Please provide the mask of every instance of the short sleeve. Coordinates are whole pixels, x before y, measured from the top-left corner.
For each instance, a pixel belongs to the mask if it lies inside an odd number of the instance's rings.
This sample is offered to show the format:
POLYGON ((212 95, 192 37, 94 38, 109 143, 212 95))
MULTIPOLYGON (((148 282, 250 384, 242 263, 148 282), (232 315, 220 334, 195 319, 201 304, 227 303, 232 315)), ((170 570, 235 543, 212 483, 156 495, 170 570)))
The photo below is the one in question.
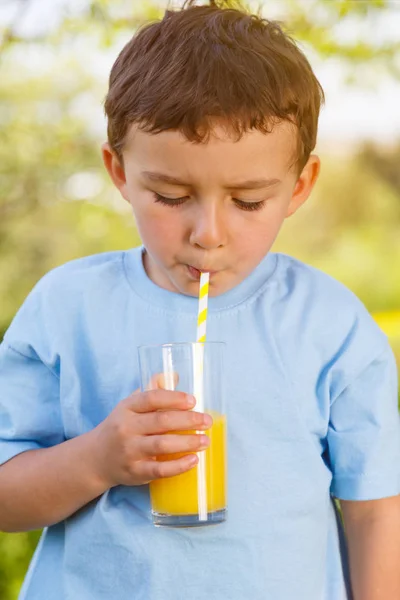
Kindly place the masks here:
POLYGON ((57 367, 59 359, 49 343, 52 336, 45 318, 46 310, 43 293, 45 287, 42 283, 30 294, 18 312, 5 336, 4 340, 0 346, 0 465, 18 454, 27 450, 48 447, 65 440, 60 406, 59 375, 57 367))
POLYGON ((329 427, 327 436, 330 462, 333 475, 331 494, 342 500, 371 500, 400 494, 400 420, 398 406, 397 370, 393 353, 388 345, 349 383, 333 401, 331 405, 329 427))

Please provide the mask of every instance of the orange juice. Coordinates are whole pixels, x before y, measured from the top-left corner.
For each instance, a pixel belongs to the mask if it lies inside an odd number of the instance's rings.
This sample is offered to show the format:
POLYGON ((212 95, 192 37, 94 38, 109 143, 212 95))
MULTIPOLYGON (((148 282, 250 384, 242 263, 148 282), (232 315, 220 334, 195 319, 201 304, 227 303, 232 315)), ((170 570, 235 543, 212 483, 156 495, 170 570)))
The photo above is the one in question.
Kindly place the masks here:
MULTIPOLYGON (((150 493, 153 512, 160 514, 175 515, 196 515, 205 510, 209 513, 221 510, 226 508, 226 416, 208 410, 213 418, 213 426, 206 432, 210 439, 210 446, 199 453, 200 460, 196 467, 182 474, 173 477, 156 480, 150 483, 150 493)), ((160 457, 157 460, 166 460, 179 457, 179 455, 160 457)))

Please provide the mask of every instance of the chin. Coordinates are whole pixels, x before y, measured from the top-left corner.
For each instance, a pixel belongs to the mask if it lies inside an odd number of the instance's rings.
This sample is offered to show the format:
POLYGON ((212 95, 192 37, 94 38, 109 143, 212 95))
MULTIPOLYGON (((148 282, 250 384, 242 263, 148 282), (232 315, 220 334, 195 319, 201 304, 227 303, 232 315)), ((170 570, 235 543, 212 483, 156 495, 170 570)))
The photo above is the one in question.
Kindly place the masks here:
POLYGON ((194 282, 180 281, 175 281, 177 282, 173 282, 174 290, 175 292, 183 294, 188 296, 197 297, 199 293, 199 287, 198 283, 194 282))

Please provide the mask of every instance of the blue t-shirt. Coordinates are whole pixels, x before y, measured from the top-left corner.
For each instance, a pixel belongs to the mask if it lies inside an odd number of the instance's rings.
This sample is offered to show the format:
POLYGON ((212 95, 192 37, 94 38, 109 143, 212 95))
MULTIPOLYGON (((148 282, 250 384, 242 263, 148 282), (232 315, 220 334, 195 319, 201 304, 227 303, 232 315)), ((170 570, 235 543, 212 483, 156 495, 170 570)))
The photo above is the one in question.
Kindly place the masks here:
MULTIPOLYGON (((332 496, 350 500, 374 499, 400 494, 400 433, 395 362, 387 340, 357 298, 341 284, 317 270, 283 254, 269 253, 249 277, 234 289, 209 301, 208 340, 226 342, 226 382, 228 425, 228 520, 220 525, 190 529, 157 528, 152 525, 148 486, 114 487, 64 521, 45 529, 29 570, 20 597, 25 600, 188 600, 343 600, 351 596, 346 591, 346 560, 332 496)), ((120 401, 140 386, 136 346, 196 339, 197 299, 161 289, 148 278, 142 264, 142 248, 125 252, 111 252, 73 261, 50 272, 36 285, 17 314, 0 348, 0 463, 28 449, 48 447, 87 432, 100 423, 120 401)))

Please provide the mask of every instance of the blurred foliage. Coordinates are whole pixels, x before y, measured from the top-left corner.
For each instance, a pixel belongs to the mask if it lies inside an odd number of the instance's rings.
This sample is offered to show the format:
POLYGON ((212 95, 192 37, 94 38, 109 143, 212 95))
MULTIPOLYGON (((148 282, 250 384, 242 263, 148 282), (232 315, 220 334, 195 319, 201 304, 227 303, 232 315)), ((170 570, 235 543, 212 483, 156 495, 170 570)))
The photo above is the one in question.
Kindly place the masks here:
POLYGON ((396 274, 400 261, 400 184, 396 180, 396 165, 400 158, 400 145, 391 149, 383 149, 369 144, 360 148, 356 154, 348 157, 323 157, 320 178, 311 197, 294 218, 287 220, 274 249, 293 254, 336 277, 353 290, 365 303, 372 312, 399 308, 400 281, 396 274))
POLYGON ((393 8, 393 3, 389 0, 370 0, 366 1, 352 0, 309 0, 305 2, 300 0, 283 0, 284 4, 290 6, 289 17, 287 23, 295 38, 307 44, 316 51, 319 56, 326 59, 335 56, 348 61, 352 67, 348 72, 349 82, 365 85, 365 75, 387 72, 396 77, 400 77, 400 64, 398 59, 400 48, 400 39, 378 44, 373 43, 369 35, 362 27, 362 20, 366 17, 379 18, 383 11, 393 8), (342 39, 338 32, 338 25, 343 31, 343 24, 351 34, 342 39))
MULTIPOLYGON (((54 267, 76 257, 135 246, 140 243, 129 207, 112 188, 101 162, 100 144, 105 135, 105 124, 102 120, 102 102, 106 89, 106 77, 116 54, 142 22, 160 17, 167 3, 123 0, 83 0, 79 3, 63 3, 59 25, 26 35, 22 33, 20 24, 29 8, 30 0, 12 0, 16 9, 12 19, 0 26, 0 312, 0 338, 29 291, 42 275, 54 267)), ((400 141, 397 147, 383 148, 368 144, 355 153, 324 157, 321 176, 312 197, 293 219, 288 220, 274 249, 292 254, 329 273, 349 286, 365 303, 389 337, 400 363, 399 269, 400 261, 400 141)), ((391 7, 390 1, 314 0, 280 0, 279 9, 289 31, 319 58, 340 60, 348 65, 348 81, 355 85, 368 84, 384 71, 400 78, 399 40, 376 45, 363 26, 366 15, 378 18, 391 7), (345 39, 337 33, 344 23, 352 34, 345 39)), ((0 533, 0 600, 14 600, 38 538, 39 531, 9 535, 0 533)), ((276 3, 266 1, 265 16, 269 7, 276 3)))
POLYGON ((8 534, 0 533, 0 600, 12 600, 16 599, 32 555, 39 539, 40 532, 30 532, 14 534, 8 534))

